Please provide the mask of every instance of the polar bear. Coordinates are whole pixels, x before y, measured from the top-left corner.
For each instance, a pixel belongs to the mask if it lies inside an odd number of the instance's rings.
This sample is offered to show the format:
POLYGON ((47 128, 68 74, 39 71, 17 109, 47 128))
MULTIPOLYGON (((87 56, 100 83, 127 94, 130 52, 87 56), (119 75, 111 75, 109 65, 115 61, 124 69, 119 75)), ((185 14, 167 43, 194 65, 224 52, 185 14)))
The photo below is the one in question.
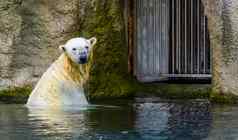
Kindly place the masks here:
POLYGON ((88 104, 84 93, 83 85, 89 76, 89 69, 90 65, 88 63, 92 55, 92 51, 93 47, 96 43, 97 39, 93 37, 89 39, 81 38, 74 38, 69 40, 66 44, 59 47, 62 52, 61 56, 53 63, 43 75, 32 92, 27 102, 27 106, 48 106, 55 107, 65 105, 83 105, 88 104))

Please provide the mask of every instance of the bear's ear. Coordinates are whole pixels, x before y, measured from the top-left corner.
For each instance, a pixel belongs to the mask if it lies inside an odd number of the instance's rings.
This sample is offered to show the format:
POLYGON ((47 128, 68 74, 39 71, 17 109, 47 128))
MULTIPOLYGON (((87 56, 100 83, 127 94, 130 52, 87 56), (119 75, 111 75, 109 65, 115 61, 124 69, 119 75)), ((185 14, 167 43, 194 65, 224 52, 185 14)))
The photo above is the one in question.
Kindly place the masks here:
POLYGON ((95 44, 96 44, 97 40, 95 37, 93 37, 88 40, 92 48, 95 44))
POLYGON ((65 52, 66 51, 65 46, 66 45, 60 45, 59 47, 60 51, 65 52))

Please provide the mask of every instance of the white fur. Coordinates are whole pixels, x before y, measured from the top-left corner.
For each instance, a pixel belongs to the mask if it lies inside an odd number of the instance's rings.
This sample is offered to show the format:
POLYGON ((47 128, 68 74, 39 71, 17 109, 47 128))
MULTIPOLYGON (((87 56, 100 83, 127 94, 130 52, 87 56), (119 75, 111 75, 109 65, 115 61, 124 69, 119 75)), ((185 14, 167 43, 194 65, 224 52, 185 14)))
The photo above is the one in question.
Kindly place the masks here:
POLYGON ((32 92, 27 102, 27 106, 49 106, 54 107, 64 105, 76 105, 87 104, 87 101, 84 95, 83 85, 85 81, 88 77, 88 65, 82 65, 78 64, 78 58, 81 52, 86 50, 87 45, 89 48, 87 52, 87 57, 89 57, 92 48, 96 42, 96 38, 92 38, 88 40, 84 38, 74 38, 70 40, 64 45, 60 46, 63 52, 63 53, 48 69, 43 75, 32 92), (77 50, 72 50, 74 48, 77 50))
POLYGON ((66 51, 66 52, 71 59, 72 60, 76 63, 80 63, 80 56, 82 56, 82 54, 85 54, 88 59, 89 53, 94 45, 95 45, 96 41, 96 39, 94 36, 93 38, 86 40, 88 39, 82 38, 75 38, 71 39, 64 45, 60 47, 62 51, 66 51))

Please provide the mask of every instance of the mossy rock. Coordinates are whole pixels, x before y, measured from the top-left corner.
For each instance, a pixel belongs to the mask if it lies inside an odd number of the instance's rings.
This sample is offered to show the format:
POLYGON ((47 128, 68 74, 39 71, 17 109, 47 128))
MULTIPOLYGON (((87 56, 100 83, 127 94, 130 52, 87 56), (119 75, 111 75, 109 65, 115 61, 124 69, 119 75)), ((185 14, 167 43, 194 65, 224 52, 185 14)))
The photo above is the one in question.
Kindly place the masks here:
POLYGON ((210 95, 209 99, 212 103, 221 104, 237 104, 238 102, 238 97, 232 94, 224 94, 215 92, 211 92, 210 95))
POLYGON ((32 90, 32 87, 30 86, 25 86, 23 87, 11 87, 11 88, 0 91, 0 102, 5 103, 11 103, 22 104, 26 103, 29 96, 32 90))
POLYGON ((114 98, 127 97, 132 96, 134 92, 134 88, 133 83, 130 79, 130 76, 127 72, 127 45, 125 37, 125 32, 123 16, 121 4, 120 0, 96 0, 93 6, 89 3, 87 9, 85 13, 87 13, 83 19, 81 19, 80 30, 78 36, 90 37, 95 36, 98 40, 95 48, 93 54, 93 58, 92 67, 90 73, 90 77, 88 83, 87 90, 89 94, 90 99, 101 98, 114 98))

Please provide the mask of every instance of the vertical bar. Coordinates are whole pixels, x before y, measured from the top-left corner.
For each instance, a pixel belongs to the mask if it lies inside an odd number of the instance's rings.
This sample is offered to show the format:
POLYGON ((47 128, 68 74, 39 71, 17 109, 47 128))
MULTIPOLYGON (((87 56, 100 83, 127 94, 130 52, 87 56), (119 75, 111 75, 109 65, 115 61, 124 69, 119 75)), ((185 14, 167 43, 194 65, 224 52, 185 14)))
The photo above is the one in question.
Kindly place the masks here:
POLYGON ((139 31, 139 27, 140 29, 139 24, 140 26, 139 22, 140 16, 139 8, 139 4, 140 0, 134 0, 133 2, 137 3, 136 4, 136 9, 135 7, 136 13, 136 28, 137 26, 136 31, 136 75, 137 75, 139 74, 141 69, 140 68, 138 64, 139 64, 139 58, 138 54, 139 55, 140 44, 139 40, 140 40, 139 36, 140 37, 138 33, 139 31))
POLYGON ((143 20, 143 13, 141 11, 141 0, 134 0, 139 3, 138 4, 137 6, 138 6, 137 12, 138 14, 137 23, 138 27, 137 28, 137 38, 138 36, 137 40, 138 44, 136 45, 138 45, 137 52, 137 57, 138 65, 137 63, 138 69, 139 74, 142 74, 143 70, 142 72, 143 68, 141 63, 143 62, 143 58, 141 54, 142 50, 143 40, 143 30, 140 30, 143 28, 141 27, 143 23, 142 18, 143 20), (141 35, 140 33, 141 31, 141 35))
POLYGON ((150 55, 151 59, 151 65, 152 63, 151 70, 151 74, 153 77, 154 73, 154 19, 153 21, 154 17, 154 10, 153 12, 154 8, 154 0, 151 0, 150 4, 151 8, 150 6, 150 12, 151 20, 150 18, 151 22, 151 34, 150 32, 151 36, 151 43, 152 41, 151 45, 152 49, 151 47, 151 57, 150 55))
POLYGON ((187 74, 187 0, 185 0, 185 25, 184 23, 185 27, 185 74, 187 74))
POLYGON ((167 51, 167 36, 168 38, 167 34, 168 30, 167 29, 168 23, 167 19, 168 15, 167 8, 167 4, 169 0, 165 0, 162 2, 164 2, 163 6, 164 16, 163 16, 165 21, 164 25, 163 40, 164 44, 163 49, 163 53, 164 61, 163 61, 164 63, 163 68, 164 66, 163 74, 166 74, 167 70, 167 56, 168 58, 167 51))
POLYGON ((163 8, 163 4, 164 4, 163 0, 160 0, 161 4, 160 5, 160 11, 161 11, 160 15, 160 19, 161 31, 160 35, 161 37, 161 41, 160 39, 161 43, 161 60, 160 58, 161 64, 161 73, 163 73, 164 69, 164 54, 163 53, 164 49, 163 49, 165 44, 164 43, 163 39, 164 37, 164 25, 162 24, 166 23, 164 21, 165 12, 163 8))
POLYGON ((191 74, 193 74, 193 0, 191 0, 191 74))
POLYGON ((175 26, 174 22, 175 24, 174 17, 174 11, 175 7, 174 4, 174 0, 172 0, 172 25, 171 23, 172 29, 172 36, 171 34, 172 38, 172 74, 176 73, 175 72, 175 65, 174 58, 175 60, 174 48, 175 44, 174 33, 175 35, 174 28, 174 24, 175 26))
POLYGON ((168 74, 169 68, 169 41, 168 43, 169 35, 169 16, 170 16, 169 12, 169 8, 170 2, 169 0, 165 0, 166 2, 165 8, 166 12, 166 37, 165 42, 166 40, 165 53, 166 57, 165 66, 165 73, 168 74))
POLYGON ((163 16, 165 21, 163 34, 163 38, 164 46, 163 47, 164 61, 163 60, 164 64, 163 66, 164 68, 163 73, 166 73, 167 65, 166 66, 167 60, 167 27, 168 23, 167 20, 168 15, 167 14, 167 1, 169 0, 163 0, 163 4, 164 2, 163 6, 164 16, 163 16))
POLYGON ((152 17, 151 13, 152 15, 151 8, 151 1, 153 0, 147 0, 148 2, 148 11, 147 15, 149 24, 147 25, 148 29, 148 34, 149 38, 147 38, 148 42, 148 49, 147 47, 148 53, 148 65, 149 63, 148 73, 151 77, 152 73, 153 62, 152 64, 153 61, 150 59, 154 56, 150 56, 152 55, 151 52, 153 48, 151 47, 153 47, 152 44, 153 43, 152 38, 152 17))
POLYGON ((157 22, 156 31, 156 51, 157 49, 156 54, 156 58, 157 56, 156 60, 157 62, 156 61, 157 69, 157 74, 159 74, 160 68, 160 51, 159 36, 159 30, 160 32, 159 23, 159 6, 158 8, 159 4, 159 2, 160 1, 156 0, 156 14, 157 12, 156 19, 156 24, 157 22))
POLYGON ((145 76, 147 73, 148 67, 149 69, 148 56, 149 54, 148 53, 149 51, 147 50, 148 48, 147 49, 148 45, 148 38, 147 40, 148 34, 148 29, 147 27, 149 23, 148 22, 148 7, 147 9, 148 5, 148 1, 144 1, 144 6, 145 4, 144 8, 145 14, 143 19, 145 22, 144 26, 145 34, 144 38, 143 38, 144 40, 143 51, 145 54, 144 53, 145 57, 145 61, 143 62, 144 64, 144 69, 143 67, 144 71, 145 76))
POLYGON ((179 14, 178 19, 178 26, 179 24, 178 28, 179 26, 178 31, 178 53, 179 57, 178 55, 179 59, 179 66, 178 70, 179 68, 179 73, 181 73, 181 1, 179 1, 178 4, 178 16, 179 14))
POLYGON ((156 45, 155 44, 156 39, 155 38, 156 31, 155 28, 156 23, 155 19, 156 15, 155 8, 155 0, 153 0, 153 14, 152 12, 153 16, 152 14, 153 18, 153 33, 152 31, 153 35, 153 75, 157 74, 155 72, 155 66, 156 68, 155 64, 156 66, 155 61, 155 55, 156 57, 155 49, 156 45))
POLYGON ((165 5, 164 0, 161 0, 161 24, 162 28, 161 32, 162 31, 161 35, 161 39, 162 45, 161 47, 162 51, 161 52, 162 56, 161 54, 162 58, 161 60, 162 62, 162 69, 161 73, 164 73, 164 68, 165 70, 164 66, 165 60, 164 61, 165 57, 164 51, 165 43, 164 38, 165 34, 164 30, 165 32, 165 25, 166 21, 165 20, 166 12, 164 8, 164 3, 165 5))
POLYGON ((131 71, 135 77, 136 76, 137 76, 138 71, 137 56, 138 41, 137 32, 138 23, 137 22, 138 17, 137 8, 137 4, 136 0, 131 0, 133 1, 126 1, 127 6, 128 5, 127 10, 128 13, 128 10, 130 15, 127 16, 130 16, 132 18, 133 22, 134 23, 130 23, 128 21, 128 28, 130 24, 131 24, 132 28, 131 26, 129 30, 129 27, 127 31, 128 33, 128 37, 130 36, 132 40, 130 41, 132 42, 131 45, 132 50, 131 54, 133 55, 132 57, 131 68, 132 66, 131 71), (130 9, 135 2, 135 6, 133 6, 132 10, 130 9), (132 11, 132 15, 131 13, 132 11), (129 6, 128 4, 129 3, 129 6), (129 31, 130 30, 132 31, 129 31))
POLYGON ((162 0, 159 0, 159 29, 160 27, 159 32, 159 55, 160 53, 159 57, 160 56, 159 60, 160 64, 159 68, 160 66, 160 74, 163 70, 163 66, 162 68, 163 64, 163 63, 162 58, 163 60, 162 54, 162 50, 163 52, 162 45, 163 45, 162 42, 163 44, 162 39, 163 30, 162 25, 162 3, 163 5, 162 0))
POLYGON ((204 46, 203 44, 204 48, 204 74, 206 74, 206 20, 205 11, 203 16, 204 20, 204 46))
POLYGON ((156 57, 155 49, 156 45, 155 47, 155 40, 156 42, 155 36, 156 32, 155 31, 155 24, 156 26, 155 18, 156 14, 155 9, 155 0, 153 0, 152 3, 152 20, 153 26, 152 30, 153 36, 152 35, 153 39, 153 55, 152 53, 153 57, 152 60, 153 58, 153 75, 157 74, 155 72, 155 66, 156 68, 155 63, 155 55, 156 57))
POLYGON ((162 9, 161 6, 162 4, 161 0, 157 1, 159 2, 158 6, 159 12, 159 22, 158 20, 159 26, 159 64, 160 62, 159 69, 161 74, 162 68, 162 56, 161 58, 162 52, 161 54, 162 50, 162 41, 161 43, 162 37, 162 33, 160 32, 162 32, 161 17, 161 12, 162 14, 161 9, 162 9))
POLYGON ((176 2, 176 59, 177 57, 176 62, 176 71, 178 71, 179 65, 179 57, 178 50, 179 40, 178 42, 179 38, 179 30, 178 32, 179 25, 179 21, 178 17, 179 19, 179 14, 178 9, 179 11, 178 4, 178 0, 176 2))
POLYGON ((160 10, 161 8, 160 7, 161 3, 160 5, 160 0, 159 0, 157 4, 157 11, 158 9, 157 13, 158 15, 157 20, 158 26, 157 35, 158 39, 157 37, 158 41, 157 39, 158 47, 157 45, 158 51, 158 55, 159 53, 158 58, 158 65, 159 63, 158 67, 158 71, 159 69, 158 74, 160 74, 161 68, 161 43, 160 45, 161 41, 161 33, 160 35, 161 30, 161 26, 160 21, 161 21, 160 17, 161 19, 160 15, 161 17, 160 12, 161 14, 160 10))
POLYGON ((142 39, 141 37, 142 41, 141 39, 142 42, 140 52, 141 50, 139 58, 140 57, 142 57, 142 61, 140 62, 141 64, 142 69, 142 73, 140 73, 144 75, 145 73, 144 69, 145 65, 145 63, 144 63, 146 60, 146 54, 147 56, 146 52, 144 52, 145 37, 146 35, 145 27, 146 21, 145 22, 146 11, 145 6, 146 8, 146 2, 142 0, 141 0, 141 4, 142 8, 139 10, 142 12, 143 16, 142 15, 141 20, 142 28, 141 26, 142 34, 142 39))
POLYGON ((197 0, 197 74, 199 74, 200 68, 200 0, 197 0))

